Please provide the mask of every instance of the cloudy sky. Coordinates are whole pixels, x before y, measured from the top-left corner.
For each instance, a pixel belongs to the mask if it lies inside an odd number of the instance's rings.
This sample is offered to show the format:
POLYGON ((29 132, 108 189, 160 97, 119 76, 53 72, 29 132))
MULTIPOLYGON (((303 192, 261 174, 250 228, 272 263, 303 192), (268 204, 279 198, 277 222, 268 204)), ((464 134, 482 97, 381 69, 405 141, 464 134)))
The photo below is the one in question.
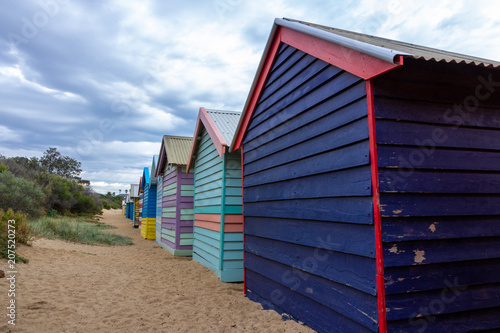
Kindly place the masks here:
POLYGON ((83 163, 83 178, 90 180, 94 189, 101 192, 124 190, 139 180, 143 167, 151 165, 153 154, 158 154, 163 134, 192 136, 199 107, 238 110, 242 109, 275 17, 287 17, 500 61, 500 2, 487 0, 461 1, 426 1, 364 0, 357 1, 249 0, 192 0, 187 1, 159 0, 30 0, 16 1, 0 0, 0 154, 6 156, 40 156, 49 147, 56 147, 62 154, 72 156, 83 163))

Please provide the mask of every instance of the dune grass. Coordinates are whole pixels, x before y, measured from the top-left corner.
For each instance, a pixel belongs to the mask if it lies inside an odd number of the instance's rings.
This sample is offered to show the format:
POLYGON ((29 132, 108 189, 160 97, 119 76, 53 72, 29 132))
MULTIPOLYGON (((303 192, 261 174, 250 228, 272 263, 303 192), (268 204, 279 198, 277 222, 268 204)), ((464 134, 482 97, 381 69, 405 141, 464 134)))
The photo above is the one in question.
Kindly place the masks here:
POLYGON ((76 243, 95 245, 97 244, 122 246, 127 245, 133 245, 132 238, 103 231, 103 229, 112 229, 116 227, 99 222, 98 220, 86 218, 73 218, 61 217, 57 218, 51 217, 43 217, 29 223, 37 236, 52 239, 58 239, 76 243))

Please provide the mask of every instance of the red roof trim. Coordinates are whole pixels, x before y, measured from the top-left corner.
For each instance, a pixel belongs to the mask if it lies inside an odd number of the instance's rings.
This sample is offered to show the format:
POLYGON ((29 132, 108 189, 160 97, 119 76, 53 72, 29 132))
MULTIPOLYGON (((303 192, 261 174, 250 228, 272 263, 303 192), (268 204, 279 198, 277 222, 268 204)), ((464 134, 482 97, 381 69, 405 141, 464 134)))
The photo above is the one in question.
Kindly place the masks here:
POLYGON ((218 153, 221 158, 225 152, 225 147, 228 147, 228 143, 226 143, 222 136, 217 129, 214 123, 208 114, 205 108, 201 107, 199 110, 198 118, 196 124, 194 135, 192 141, 191 148, 188 160, 186 171, 188 174, 192 166, 194 153, 198 144, 198 140, 197 138, 201 130, 200 124, 203 124, 216 148, 218 153))
POLYGON ((374 77, 400 66, 400 64, 393 64, 363 53, 304 33, 287 28, 282 28, 281 41, 302 51, 353 74, 366 80, 374 77))
POLYGON ((280 43, 284 43, 353 74, 366 80, 370 79, 398 67, 403 65, 403 57, 399 55, 397 64, 393 64, 360 52, 339 45, 289 28, 278 26, 268 53, 265 57, 265 61, 256 83, 253 93, 249 100, 248 107, 242 116, 241 123, 235 136, 234 144, 232 151, 236 150, 241 147, 242 142, 255 108, 276 56, 280 43))

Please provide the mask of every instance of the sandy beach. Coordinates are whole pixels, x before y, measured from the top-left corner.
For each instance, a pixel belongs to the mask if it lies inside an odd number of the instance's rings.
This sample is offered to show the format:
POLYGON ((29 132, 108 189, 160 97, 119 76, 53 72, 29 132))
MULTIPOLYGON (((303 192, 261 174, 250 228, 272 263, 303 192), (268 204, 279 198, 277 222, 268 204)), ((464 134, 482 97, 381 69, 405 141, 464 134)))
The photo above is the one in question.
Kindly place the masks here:
MULTIPOLYGON (((190 258, 174 257, 155 242, 141 237, 138 229, 132 228, 131 223, 118 210, 104 212, 101 222, 116 226, 111 232, 131 237, 134 242, 134 246, 90 246, 55 240, 37 239, 31 247, 23 246, 17 249, 20 254, 30 259, 29 264, 17 264, 16 289, 16 326, 7 324, 8 281, 4 278, 0 279, 0 306, 2 313, 0 327, 0 332, 95 332, 304 332, 315 332, 293 321, 283 321, 280 315, 273 311, 263 310, 260 304, 251 301, 243 295, 243 284, 233 284, 221 283, 213 272, 190 258)), ((0 262, 0 269, 7 271, 7 261, 3 258, 0 262)))

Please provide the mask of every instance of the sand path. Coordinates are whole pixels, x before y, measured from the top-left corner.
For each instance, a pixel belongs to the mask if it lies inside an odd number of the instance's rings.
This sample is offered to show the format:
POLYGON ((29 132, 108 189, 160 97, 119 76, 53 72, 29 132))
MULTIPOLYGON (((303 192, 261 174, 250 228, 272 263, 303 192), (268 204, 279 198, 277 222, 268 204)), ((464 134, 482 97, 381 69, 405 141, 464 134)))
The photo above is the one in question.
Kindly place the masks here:
MULTIPOLYGON (((222 284, 211 271, 189 258, 174 257, 154 241, 143 239, 119 210, 105 211, 101 221, 116 226, 111 232, 132 237, 134 246, 91 246, 44 239, 35 241, 33 246, 17 248, 20 254, 29 258, 30 264, 17 264, 16 298, 17 310, 16 326, 7 325, 8 280, 0 278, 0 332, 51 332, 255 332, 313 332, 312 330, 292 321, 283 321, 276 312, 263 310, 260 305, 249 300, 243 294, 243 284, 222 284)), ((7 271, 7 261, 2 259, 0 263, 0 269, 7 271)))

